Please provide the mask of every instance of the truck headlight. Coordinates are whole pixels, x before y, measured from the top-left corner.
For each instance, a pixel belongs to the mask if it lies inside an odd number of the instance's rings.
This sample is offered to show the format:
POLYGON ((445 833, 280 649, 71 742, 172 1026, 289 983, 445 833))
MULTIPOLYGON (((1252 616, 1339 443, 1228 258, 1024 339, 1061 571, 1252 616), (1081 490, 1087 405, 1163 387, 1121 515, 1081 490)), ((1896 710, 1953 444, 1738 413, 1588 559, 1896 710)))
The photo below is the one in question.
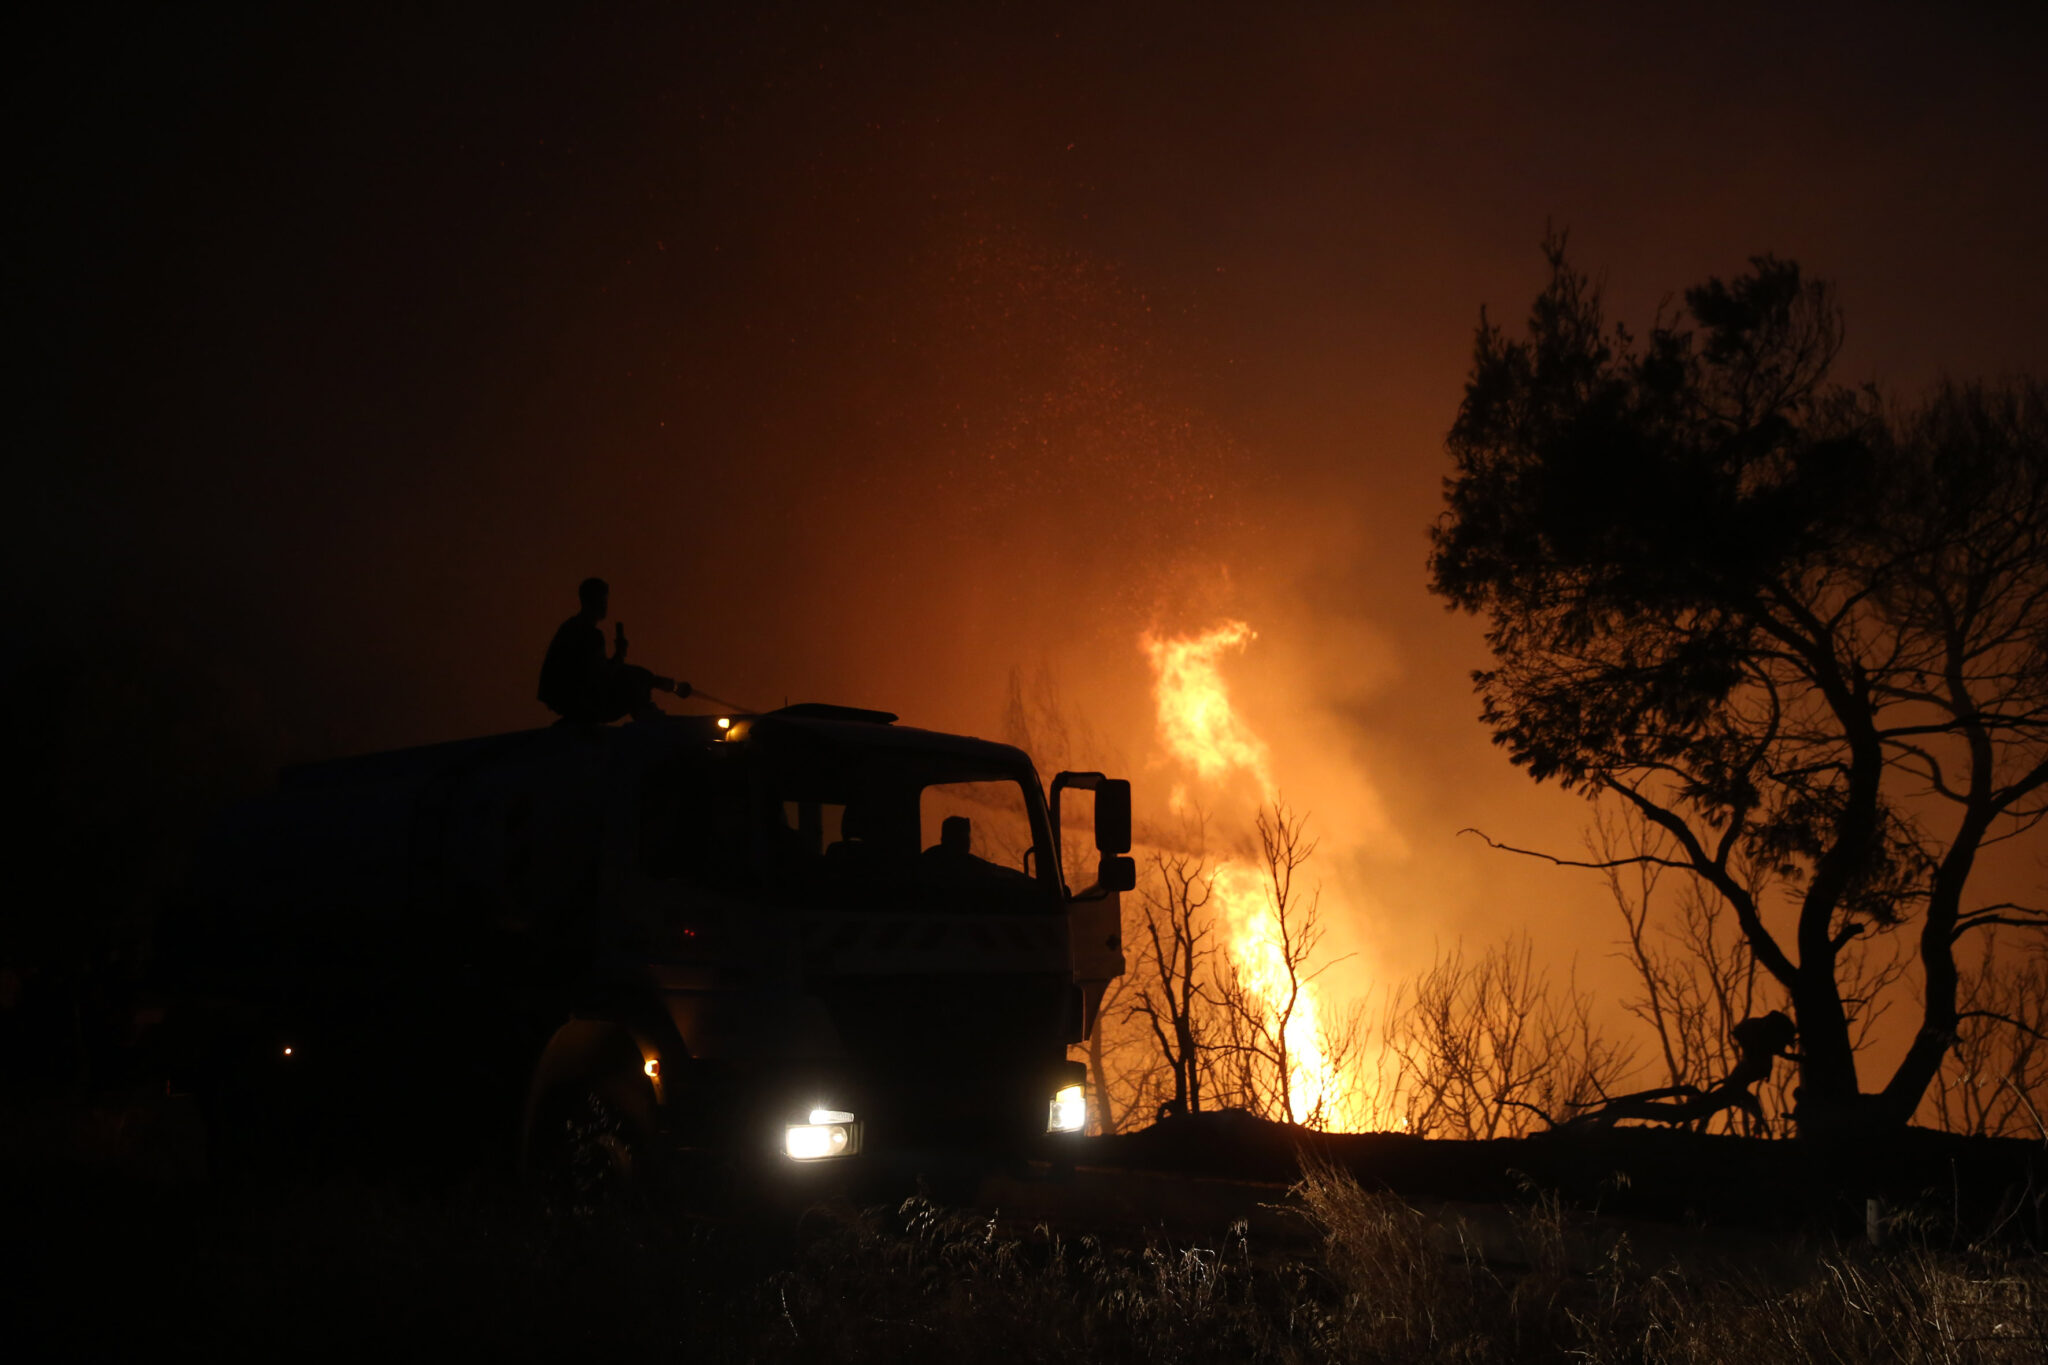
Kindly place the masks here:
POLYGON ((1061 1087, 1050 1102, 1047 1131, 1058 1133, 1073 1133, 1082 1131, 1086 1124, 1086 1100, 1083 1086, 1077 1084, 1061 1087))
POLYGON ((808 1114, 809 1122, 787 1125, 785 1131, 785 1152, 792 1160, 809 1161, 851 1155, 859 1150, 859 1127, 852 1113, 814 1107, 808 1114))

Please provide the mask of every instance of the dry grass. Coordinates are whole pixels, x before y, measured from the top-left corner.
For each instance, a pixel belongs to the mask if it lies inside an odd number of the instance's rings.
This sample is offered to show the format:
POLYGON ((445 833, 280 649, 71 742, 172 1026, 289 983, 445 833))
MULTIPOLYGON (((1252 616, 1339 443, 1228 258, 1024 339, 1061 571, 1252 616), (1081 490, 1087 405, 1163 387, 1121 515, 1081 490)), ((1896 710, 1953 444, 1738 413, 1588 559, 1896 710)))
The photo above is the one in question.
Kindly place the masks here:
POLYGON ((1534 1359, 1647 1362, 2034 1361, 2048 1351, 2048 1269, 2039 1258, 1983 1249, 1947 1255, 1917 1246, 1881 1253, 1864 1247, 1838 1247, 1815 1256, 1801 1273, 1768 1275, 1721 1267, 1716 1273, 1636 1263, 1624 1239, 1589 1269, 1576 1270, 1563 1212, 1553 1200, 1538 1199, 1519 1215, 1520 1265, 1500 1270, 1470 1251, 1445 1255, 1422 1215, 1391 1198, 1366 1193, 1340 1170, 1311 1167, 1298 1190, 1324 1233, 1324 1265, 1344 1296, 1327 1359, 1483 1361, 1534 1359))
POLYGON ((1496 1362, 1558 1360, 1649 1362, 2034 1361, 2048 1349, 2048 1270, 2039 1259, 1984 1251, 1945 1254, 1914 1247, 1885 1252, 1851 1246, 1812 1256, 1798 1273, 1717 1273, 1637 1264, 1622 1241, 1587 1268, 1558 1203, 1539 1197, 1515 1216, 1513 1259, 1482 1257, 1474 1240, 1396 1199, 1366 1192, 1344 1172, 1314 1167, 1295 1191, 1320 1235, 1320 1256, 1268 1257, 1247 1242, 1241 1224, 1212 1244, 1117 1247, 1040 1228, 1007 1236, 997 1221, 912 1200, 888 1215, 870 1211, 819 1230, 796 1267, 778 1276, 788 1358, 843 1360, 1496 1362))
POLYGON ((210 1195, 132 1197, 92 1191, 11 1201, 12 1233, 38 1240, 44 1281, 5 1309, 47 1356, 104 1357, 165 1344, 229 1355, 448 1351, 529 1357, 629 1350, 639 1359, 823 1362, 1254 1361, 2002 1362, 2040 1359, 2048 1342, 2048 1270, 2039 1258, 1996 1253, 1838 1247, 1769 1274, 1638 1263, 1624 1241, 1591 1258, 1556 1201, 1537 1198, 1511 1216, 1509 1241, 1463 1237, 1457 1222, 1363 1190, 1346 1173, 1321 1166, 1295 1188, 1311 1233, 1287 1248, 1258 1246, 1239 1223, 1213 1239, 1099 1239, 950 1208, 921 1197, 884 1207, 764 1208, 713 1223, 642 1205, 585 1217, 550 1216, 510 1193, 481 1187, 425 1192, 359 1184, 249 1191, 231 1206, 210 1195))

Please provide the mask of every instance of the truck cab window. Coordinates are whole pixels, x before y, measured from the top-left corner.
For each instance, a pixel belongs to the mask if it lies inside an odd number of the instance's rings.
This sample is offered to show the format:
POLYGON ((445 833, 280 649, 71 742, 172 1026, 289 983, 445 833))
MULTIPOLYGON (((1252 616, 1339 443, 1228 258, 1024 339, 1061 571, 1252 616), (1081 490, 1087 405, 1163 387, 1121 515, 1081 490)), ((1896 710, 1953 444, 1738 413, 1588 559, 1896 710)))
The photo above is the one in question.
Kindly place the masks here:
POLYGON ((958 913, 1039 913, 1057 908, 1056 871, 1039 846, 1046 841, 1043 817, 1020 777, 979 766, 930 761, 905 762, 901 755, 835 755, 836 764, 787 768, 772 775, 771 803, 765 807, 767 872, 800 905, 958 913), (847 757, 871 757, 870 763, 848 762, 847 757))

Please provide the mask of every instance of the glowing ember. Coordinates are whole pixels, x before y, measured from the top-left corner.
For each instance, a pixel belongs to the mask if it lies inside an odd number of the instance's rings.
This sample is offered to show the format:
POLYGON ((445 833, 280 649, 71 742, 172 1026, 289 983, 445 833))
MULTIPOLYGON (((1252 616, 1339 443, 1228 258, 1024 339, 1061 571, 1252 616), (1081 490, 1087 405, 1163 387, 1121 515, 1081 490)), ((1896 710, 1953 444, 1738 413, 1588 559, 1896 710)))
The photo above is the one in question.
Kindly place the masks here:
MULTIPOLYGON (((1269 1037, 1284 1039, 1288 1058, 1289 1118, 1329 1129, 1353 1122, 1356 1096, 1327 1059, 1320 1004, 1314 983, 1298 979, 1314 969, 1304 963, 1291 980, 1271 883, 1257 863, 1225 858, 1214 865, 1210 905, 1222 925, 1229 958, 1251 999, 1265 1011, 1260 1025, 1269 1037)), ((1242 652, 1257 635, 1247 623, 1230 620, 1193 637, 1167 638, 1147 632, 1139 641, 1153 668, 1158 735, 1165 749, 1204 783, 1219 784, 1239 774, 1252 780, 1261 803, 1276 800, 1266 743, 1236 714, 1219 665, 1227 653, 1242 652)), ((1182 808, 1185 788, 1175 785, 1173 806, 1182 808)))

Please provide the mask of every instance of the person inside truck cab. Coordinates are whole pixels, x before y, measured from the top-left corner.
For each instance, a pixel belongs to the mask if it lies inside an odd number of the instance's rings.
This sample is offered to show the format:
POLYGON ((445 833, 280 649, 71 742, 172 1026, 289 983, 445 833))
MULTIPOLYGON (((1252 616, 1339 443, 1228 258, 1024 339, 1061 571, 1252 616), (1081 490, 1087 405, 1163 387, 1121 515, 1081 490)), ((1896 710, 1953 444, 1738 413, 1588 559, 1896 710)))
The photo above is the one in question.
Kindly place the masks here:
POLYGON ((1014 871, 980 857, 972 852, 972 825, 969 817, 962 815, 945 817, 941 823, 939 842, 923 851, 922 859, 925 869, 949 881, 965 878, 1017 875, 1014 871))
POLYGON ((578 586, 580 610, 557 629, 544 658, 538 689, 539 700, 566 721, 605 724, 630 714, 637 718, 659 714, 650 697, 656 687, 684 698, 690 694, 690 685, 659 677, 649 671, 625 662, 628 646, 622 622, 615 627, 613 651, 608 657, 600 624, 608 614, 608 583, 592 576, 578 586))

